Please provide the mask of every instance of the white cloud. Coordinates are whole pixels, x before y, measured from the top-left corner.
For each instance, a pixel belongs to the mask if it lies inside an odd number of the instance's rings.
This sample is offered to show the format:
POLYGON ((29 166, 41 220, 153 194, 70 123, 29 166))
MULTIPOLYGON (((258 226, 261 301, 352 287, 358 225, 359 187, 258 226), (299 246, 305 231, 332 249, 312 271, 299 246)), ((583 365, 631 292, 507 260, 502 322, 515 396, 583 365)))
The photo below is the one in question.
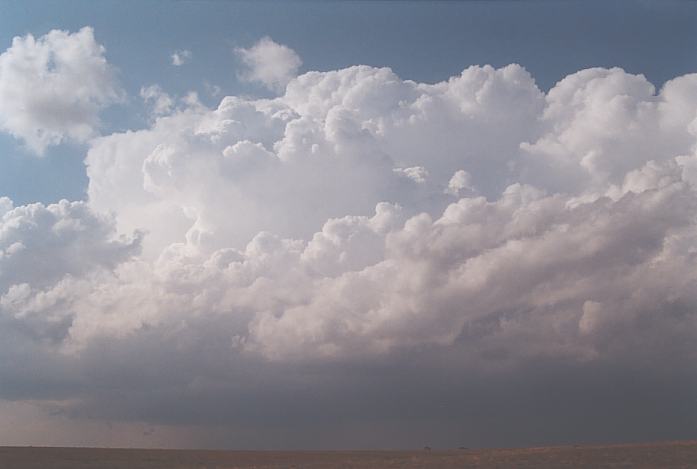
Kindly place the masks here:
POLYGON ((178 50, 172 53, 170 57, 171 57, 171 61, 172 65, 177 66, 181 66, 190 61, 192 57, 192 51, 185 49, 181 50, 178 50))
POLYGON ((98 115, 100 110, 122 98, 122 93, 115 79, 114 71, 104 57, 105 48, 95 41, 92 28, 86 27, 75 33, 53 30, 38 39, 30 34, 23 37, 15 37, 10 48, 0 55, 0 128, 25 142, 29 148, 40 154, 50 145, 55 145, 67 140, 84 142, 95 136, 100 124, 98 115))
POLYGON ((119 237, 115 234, 113 221, 107 217, 93 213, 85 202, 69 202, 64 200, 56 204, 45 206, 39 203, 8 209, 0 219, 0 319, 31 331, 32 336, 59 342, 66 340, 69 328, 75 317, 75 312, 65 298, 78 293, 73 287, 98 272, 110 272, 119 264, 139 253, 140 234, 119 237))
MULTIPOLYGON (((532 355, 565 353, 577 359, 595 356, 605 345, 601 332, 589 339, 575 335, 593 328, 628 328, 635 334, 633 323, 643 316, 670 306, 672 293, 694 305, 697 298, 691 291, 697 280, 683 256, 692 257, 688 252, 664 247, 664 243, 692 238, 695 196, 678 181, 663 188, 625 196, 616 202, 599 201, 570 208, 563 197, 546 197, 523 186, 511 186, 500 200, 488 203, 482 199, 463 199, 447 208, 441 218, 433 221, 424 214, 407 220, 403 228, 394 229, 384 238, 382 253, 355 270, 345 268, 339 276, 313 284, 311 294, 282 309, 259 313, 252 324, 250 346, 275 359, 360 356, 427 344, 452 345, 468 325, 498 318, 492 335, 478 338, 481 347, 493 340, 517 354, 516 360, 532 355), (586 304, 588 300, 606 304, 608 320, 604 325, 596 313, 591 319, 586 304), (535 346, 523 345, 532 335, 535 346)), ((357 255, 347 249, 334 253, 338 257, 357 255)), ((616 348, 624 338, 615 336, 616 348)))
MULTIPOLYGON (((540 112, 544 98, 524 69, 515 66, 500 70, 472 67, 456 79, 435 85, 423 85, 401 80, 388 70, 359 67, 323 74, 312 72, 292 82, 285 96, 272 100, 250 100, 234 97, 225 97, 215 111, 196 106, 159 120, 149 129, 97 139, 87 157, 90 202, 95 208, 119 212, 118 222, 127 230, 142 228, 150 232, 150 238, 197 242, 201 248, 242 247, 259 231, 267 230, 283 237, 307 238, 329 218, 370 213, 380 201, 402 204, 409 214, 442 209, 451 199, 444 193, 454 173, 466 166, 472 175, 474 188, 492 196, 507 185, 499 176, 509 174, 508 160, 519 151, 520 135, 536 136, 535 112, 540 112), (495 87, 516 96, 511 112, 485 96, 495 87), (471 82, 479 92, 480 105, 464 97, 462 81, 471 82), (509 130, 502 136, 497 131, 504 126, 509 130), (128 187, 128 197, 120 193, 128 187)), ((162 246, 158 244, 145 250, 155 256, 162 246)))
POLYGON ((246 68, 240 75, 243 80, 259 82, 271 90, 282 91, 290 80, 295 77, 302 62, 296 52, 287 46, 275 42, 269 37, 264 37, 249 48, 235 48, 235 53, 239 58, 246 68))
POLYGON ((608 69, 585 69, 571 75, 559 82, 547 95, 547 105, 542 118, 544 133, 534 142, 521 142, 529 167, 524 178, 536 184, 544 184, 555 190, 592 191, 620 181, 627 172, 640 167, 650 160, 662 159, 688 152, 694 141, 687 123, 695 117, 683 112, 679 101, 692 99, 685 85, 694 81, 695 75, 689 75, 667 83, 657 96, 653 86, 641 75, 631 75, 618 68, 608 69))

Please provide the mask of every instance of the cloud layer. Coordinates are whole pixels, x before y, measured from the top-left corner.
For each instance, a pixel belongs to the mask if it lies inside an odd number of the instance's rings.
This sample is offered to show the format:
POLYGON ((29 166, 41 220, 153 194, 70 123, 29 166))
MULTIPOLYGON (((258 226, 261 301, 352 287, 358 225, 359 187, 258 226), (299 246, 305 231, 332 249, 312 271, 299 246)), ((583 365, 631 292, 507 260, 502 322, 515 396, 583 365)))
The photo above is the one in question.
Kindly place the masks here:
MULTIPOLYGON (((470 67, 446 81, 430 85, 401 79, 389 69, 363 66, 293 76, 301 62, 291 50, 266 39, 238 53, 250 69, 249 78, 286 92, 274 100, 227 96, 212 110, 193 100, 177 108, 158 86, 143 88, 140 94, 154 105, 156 117, 148 128, 92 139, 86 159, 89 201, 17 207, 0 198, 0 316, 11 342, 4 354, 27 363, 44 381, 37 382, 11 365, 0 369, 6 399, 39 399, 56 412, 76 417, 185 425, 219 425, 238 435, 240 441, 258 441, 240 428, 270 423, 277 446, 309 443, 287 435, 283 427, 295 418, 308 435, 319 435, 331 420, 349 434, 364 425, 385 425, 386 441, 416 441, 423 433, 404 434, 398 416, 421 422, 423 431, 476 435, 459 421, 477 422, 483 434, 496 438, 476 409, 459 401, 461 396, 541 410, 537 417, 548 423, 560 415, 582 420, 573 409, 561 410, 537 391, 552 387, 580 406, 596 401, 604 383, 635 384, 627 401, 609 393, 595 411, 604 424, 646 438, 649 433, 622 427, 625 416, 608 410, 625 402, 627 414, 652 404, 648 390, 663 386, 676 401, 655 411, 654 430, 664 432, 685 401, 696 351, 697 257, 697 75, 678 76, 657 92, 645 78, 616 69, 586 69, 567 77, 545 94, 522 66, 470 67), (399 406, 381 388, 403 396, 399 406), (498 386, 519 388, 522 394, 502 392, 498 386), (565 389, 561 375, 578 387, 565 389)), ((108 70, 88 28, 75 35, 53 31, 45 39, 19 38, 0 59, 0 80, 25 48, 49 48, 60 41, 87 43, 100 71, 108 70)), ((39 149, 64 135, 81 138, 62 127, 50 134, 4 125, 39 149)), ((115 89, 90 88, 68 105, 95 111, 95 96, 115 96, 115 89)), ((513 424, 521 433, 497 441, 527 443, 523 424, 513 424)), ((570 438, 588 438, 594 427, 581 425, 570 438)), ((508 408, 490 418, 497 423, 519 411, 508 408)), ((674 427, 679 435, 691 431, 687 416, 674 427)), ((532 432, 530 437, 549 442, 553 435, 532 432)))

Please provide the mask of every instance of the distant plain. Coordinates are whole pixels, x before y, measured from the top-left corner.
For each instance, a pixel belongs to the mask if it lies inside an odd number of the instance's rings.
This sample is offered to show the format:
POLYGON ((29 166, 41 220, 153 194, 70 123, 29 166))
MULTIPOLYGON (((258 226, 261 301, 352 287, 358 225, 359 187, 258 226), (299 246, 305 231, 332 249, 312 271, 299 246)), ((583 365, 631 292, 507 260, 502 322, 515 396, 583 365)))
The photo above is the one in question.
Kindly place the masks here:
POLYGON ((463 468, 570 468, 574 467, 609 468, 697 468, 697 441, 601 446, 569 446, 503 449, 480 449, 393 451, 227 451, 75 448, 0 447, 0 469, 214 469, 255 468, 259 469, 310 468, 348 469, 353 468, 463 468))

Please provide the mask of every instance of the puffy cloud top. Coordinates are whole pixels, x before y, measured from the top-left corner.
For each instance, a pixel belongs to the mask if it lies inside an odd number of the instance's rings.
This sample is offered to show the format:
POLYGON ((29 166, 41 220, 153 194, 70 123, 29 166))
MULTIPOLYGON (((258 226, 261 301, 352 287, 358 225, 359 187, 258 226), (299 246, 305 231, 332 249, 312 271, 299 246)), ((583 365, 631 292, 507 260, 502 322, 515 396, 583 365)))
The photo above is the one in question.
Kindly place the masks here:
POLYGON ((473 338, 472 349, 503 348, 511 361, 561 354, 580 361, 630 352, 636 321, 650 320, 651 310, 669 314, 677 298, 692 305, 690 259, 694 216, 695 113, 682 107, 695 76, 679 77, 657 94, 646 78, 616 69, 587 69, 564 79, 545 96, 522 66, 471 67, 446 82, 429 85, 402 80, 390 70, 359 66, 331 72, 309 72, 290 81, 283 96, 272 100, 225 97, 216 110, 194 105, 156 120, 149 129, 104 137, 94 142, 87 157, 90 206, 115 213, 120 231, 145 230, 144 258, 153 263, 153 278, 167 278, 159 295, 143 300, 151 321, 166 322, 188 311, 239 318, 230 333, 239 351, 273 360, 345 360, 425 346, 452 346, 471 328, 492 322, 490 333, 473 338), (177 308, 165 308, 158 299, 178 295, 177 308), (611 349, 605 341, 617 328, 623 329, 611 349))
POLYGON ((0 128, 23 140, 29 148, 41 154, 47 146, 57 144, 65 140, 84 142, 95 135, 99 126, 98 112, 104 107, 122 98, 122 92, 116 82, 113 70, 104 57, 105 48, 96 42, 92 28, 86 27, 75 33, 54 30, 37 39, 30 34, 23 37, 15 37, 10 48, 0 55, 0 128))

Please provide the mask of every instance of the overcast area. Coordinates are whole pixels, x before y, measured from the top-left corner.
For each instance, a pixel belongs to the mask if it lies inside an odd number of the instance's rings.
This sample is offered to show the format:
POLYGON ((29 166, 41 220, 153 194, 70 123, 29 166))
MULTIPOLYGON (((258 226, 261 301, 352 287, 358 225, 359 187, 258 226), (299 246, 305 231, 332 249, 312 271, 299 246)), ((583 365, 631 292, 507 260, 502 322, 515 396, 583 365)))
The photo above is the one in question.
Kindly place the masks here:
MULTIPOLYGON (((246 448, 393 448, 501 446, 660 440, 697 437, 697 268, 697 76, 694 58, 665 77, 621 64, 579 65, 545 86, 524 63, 450 63, 460 71, 431 81, 400 75, 398 65, 378 63, 317 67, 318 58, 263 29, 225 43, 226 75, 202 76, 181 89, 163 76, 214 70, 199 60, 206 43, 158 43, 161 62, 140 67, 161 67, 162 80, 113 60, 97 26, 37 23, 34 29, 15 8, 21 31, 0 45, 0 170, 14 175, 0 184, 0 444, 246 448)), ((678 10, 645 3, 659 21, 678 10)), ((639 27, 627 19, 616 33, 639 27)))

